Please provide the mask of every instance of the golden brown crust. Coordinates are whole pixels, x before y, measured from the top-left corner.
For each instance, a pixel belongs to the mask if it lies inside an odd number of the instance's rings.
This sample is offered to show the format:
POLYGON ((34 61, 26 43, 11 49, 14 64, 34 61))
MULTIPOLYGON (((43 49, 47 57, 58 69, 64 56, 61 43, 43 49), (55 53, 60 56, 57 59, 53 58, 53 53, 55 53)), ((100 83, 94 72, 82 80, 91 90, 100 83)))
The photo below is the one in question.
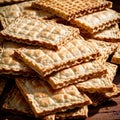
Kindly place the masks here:
POLYGON ((80 17, 75 19, 71 21, 73 25, 74 23, 76 26, 81 28, 88 32, 89 34, 93 34, 101 30, 105 30, 104 29, 116 24, 117 23, 120 21, 120 14, 117 12, 111 9, 107 9, 99 12, 95 12, 95 13, 80 17))
POLYGON ((64 70, 58 72, 54 74, 47 78, 46 79, 53 88, 54 89, 62 88, 63 87, 67 86, 71 84, 74 84, 79 82, 83 82, 90 79, 97 77, 101 77, 99 76, 106 74, 107 72, 106 68, 101 61, 97 60, 96 61, 92 61, 78 65, 64 70))
POLYGON ((113 42, 120 42, 120 30, 118 24, 116 24, 112 26, 111 27, 97 33, 92 35, 92 38, 104 41, 113 42))
POLYGON ((63 69, 68 68, 75 65, 82 63, 87 62, 91 60, 95 59, 100 55, 97 49, 90 43, 86 41, 81 37, 80 36, 77 38, 75 38, 69 42, 69 43, 64 46, 58 51, 51 51, 46 49, 40 48, 29 48, 31 47, 21 49, 16 51, 15 52, 16 56, 26 63, 29 67, 33 68, 39 74, 43 77, 52 73, 63 69))
POLYGON ((71 26, 66 26, 62 24, 54 23, 56 22, 40 19, 26 16, 23 16, 19 17, 7 27, 3 30, 1 31, 1 35, 8 39, 12 40, 16 42, 20 42, 28 44, 36 45, 44 47, 55 50, 59 50, 58 49, 69 41, 70 41, 79 33, 79 29, 75 28, 71 26))
POLYGON ((106 68, 108 72, 107 74, 100 77, 94 78, 87 81, 76 84, 77 88, 81 91, 93 93, 98 92, 102 93, 101 92, 105 93, 106 92, 112 92, 113 90, 113 84, 112 82, 116 74, 117 68, 117 66, 113 64, 105 62, 107 63, 105 63, 106 67, 106 68))
POLYGON ((62 18, 69 21, 70 20, 75 18, 78 17, 88 14, 98 11, 102 10, 106 8, 110 8, 112 7, 112 3, 107 1, 101 2, 97 0, 91 1, 93 0, 73 0, 75 1, 69 0, 63 2, 62 0, 57 1, 59 0, 38 0, 34 2, 33 3, 33 7, 40 9, 43 9, 52 13, 53 13, 62 18), (87 4, 84 4, 85 3, 87 4))
POLYGON ((88 106, 84 106, 81 108, 78 107, 70 110, 70 109, 65 112, 57 113, 56 112, 55 118, 59 120, 62 119, 62 120, 67 119, 73 119, 80 118, 84 118, 88 117, 88 106))

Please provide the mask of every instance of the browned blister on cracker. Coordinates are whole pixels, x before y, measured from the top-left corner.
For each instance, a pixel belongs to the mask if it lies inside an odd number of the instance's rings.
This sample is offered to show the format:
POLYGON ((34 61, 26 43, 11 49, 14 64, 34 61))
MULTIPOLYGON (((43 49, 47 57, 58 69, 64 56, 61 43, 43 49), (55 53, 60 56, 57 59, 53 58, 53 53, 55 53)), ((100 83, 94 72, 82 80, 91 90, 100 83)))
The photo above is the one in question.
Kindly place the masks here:
POLYGON ((83 82, 85 81, 99 76, 100 77, 102 75, 107 73, 106 67, 105 67, 101 61, 97 60, 94 61, 85 63, 78 65, 75 66, 67 69, 65 69, 54 74, 47 78, 46 79, 53 88, 54 89, 63 88, 61 87, 67 86, 71 84, 74 84, 79 82, 83 82))
POLYGON ((14 41, 19 42, 25 43, 27 44, 36 45, 48 48, 50 49, 57 50, 61 47, 66 43, 69 41, 71 41, 71 39, 79 33, 79 29, 72 27, 73 26, 68 26, 51 21, 40 19, 26 16, 22 16, 20 17, 19 17, 7 27, 3 30, 1 31, 1 35, 6 38, 8 38, 14 41))
POLYGON ((80 17, 75 19, 70 22, 73 24, 74 24, 79 27, 83 29, 89 33, 89 34, 93 34, 101 30, 105 30, 104 29, 116 24, 117 23, 120 21, 120 14, 117 12, 111 9, 107 9, 99 12, 95 12, 95 13, 80 17))
POLYGON ((16 81, 17 85, 25 98, 27 102, 28 102, 32 109, 36 117, 39 117, 45 115, 62 111, 66 111, 68 108, 72 108, 74 107, 87 105, 91 103, 91 102, 85 94, 79 92, 77 88, 73 85, 57 90, 53 90, 50 85, 46 82, 38 78, 17 78, 16 81))
POLYGON ((59 50, 57 51, 52 51, 42 48, 35 48, 27 47, 16 51, 15 54, 16 55, 30 67, 32 68, 39 74, 43 77, 57 71, 82 63, 87 62, 91 60, 95 59, 100 55, 97 49, 90 43, 86 41, 80 36, 76 38, 75 38, 65 45, 59 50))
POLYGON ((27 66, 21 61, 15 58, 14 54, 14 50, 16 50, 22 47, 26 47, 22 44, 18 44, 13 42, 11 42, 4 40, 4 43, 3 41, 0 55, 0 74, 15 75, 21 75, 25 76, 32 75, 34 76, 35 74, 37 75, 32 69, 27 66))
POLYGON ((38 0, 34 2, 33 3, 33 7, 40 9, 43 9, 52 13, 53 13, 62 18, 69 21, 70 20, 75 18, 81 16, 92 13, 98 11, 102 10, 106 8, 110 8, 112 7, 112 3, 107 1, 103 1, 103 2, 97 0, 91 1, 93 0, 73 0, 75 1, 69 0, 64 1, 62 0, 38 0))
POLYGON ((113 64, 105 62, 107 63, 105 63, 106 67, 106 68, 108 72, 106 75, 102 75, 101 77, 97 77, 97 78, 90 79, 87 81, 78 83, 77 85, 76 83, 77 88, 81 91, 87 92, 86 91, 91 93, 100 92, 100 93, 102 92, 106 93, 104 92, 112 92, 113 90, 113 84, 112 82, 116 74, 117 68, 117 66, 113 64))

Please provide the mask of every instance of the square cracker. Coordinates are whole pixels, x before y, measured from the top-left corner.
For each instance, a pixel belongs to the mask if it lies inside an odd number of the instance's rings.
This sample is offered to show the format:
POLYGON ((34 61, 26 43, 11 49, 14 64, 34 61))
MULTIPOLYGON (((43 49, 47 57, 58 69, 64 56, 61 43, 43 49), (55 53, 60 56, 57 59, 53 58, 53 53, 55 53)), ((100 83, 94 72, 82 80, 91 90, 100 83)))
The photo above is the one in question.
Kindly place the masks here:
POLYGON ((53 90, 50 85, 46 82, 37 78, 17 78, 16 81, 17 85, 19 88, 24 97, 31 107, 36 117, 40 117, 41 116, 50 114, 62 111, 65 111, 69 108, 67 107, 71 108, 79 106, 83 107, 82 106, 90 104, 91 100, 90 102, 88 98, 85 94, 79 92, 77 88, 73 85, 57 90, 53 90))
POLYGON ((116 64, 120 64, 120 42, 119 45, 117 49, 112 57, 111 62, 116 64))
POLYGON ((6 79, 0 79, 0 95, 1 95, 6 84, 6 79))
POLYGON ((31 17, 25 16, 20 16, 7 27, 3 30, 1 31, 1 35, 7 39, 8 38, 14 41, 19 42, 25 43, 27 44, 36 45, 44 47, 55 50, 57 50, 62 46, 69 41, 75 36, 79 33, 79 29, 75 28, 71 26, 68 26, 54 22, 55 21, 50 21, 31 17))
POLYGON ((98 59, 102 61, 102 62, 106 62, 109 56, 109 55, 113 54, 116 50, 118 46, 118 43, 113 43, 104 41, 100 41, 95 39, 87 39, 88 42, 92 43, 92 45, 98 49, 101 54, 101 55, 98 59))
POLYGON ((39 48, 29 47, 23 48, 16 51, 15 50, 15 55, 23 61, 30 67, 32 68, 39 74, 43 77, 52 73, 63 69, 68 68, 75 65, 85 62, 89 62, 87 61, 95 59, 100 55, 97 49, 92 46, 92 44, 86 41, 80 36, 76 38, 75 38, 61 48, 60 50, 56 51, 51 51, 43 48, 39 48))
POLYGON ((109 99, 114 98, 112 97, 116 97, 120 95, 120 90, 114 83, 113 86, 113 92, 97 93, 99 92, 91 93, 86 93, 89 97, 91 99, 93 107, 94 106, 96 106, 104 102, 109 99))
POLYGON ((107 1, 103 1, 103 2, 96 0, 93 1, 93 0, 66 0, 65 1, 61 0, 57 1, 59 0, 38 0, 34 2, 33 3, 33 7, 40 9, 43 9, 52 13, 56 14, 56 16, 58 16, 64 19, 69 21, 70 20, 75 18, 81 16, 91 13, 102 10, 106 8, 110 8, 112 7, 112 3, 107 1))
POLYGON ((4 102, 2 106, 2 110, 7 112, 11 112, 15 114, 19 114, 23 115, 34 116, 34 115, 29 105, 25 100, 23 96, 20 92, 16 85, 14 85, 7 95, 4 102))
POLYGON ((97 33, 92 35, 91 37, 95 39, 102 40, 102 41, 115 42, 120 42, 120 30, 118 24, 116 24, 112 26, 111 27, 97 33))
POLYGON ((101 61, 97 60, 93 61, 92 61, 85 63, 80 64, 67 69, 62 70, 54 74, 49 77, 46 78, 47 82, 49 82, 49 83, 52 87, 54 89, 63 88, 61 87, 67 86, 71 84, 74 84, 79 82, 83 82, 90 79, 97 77, 101 77, 100 76, 107 73, 106 66, 104 65, 103 64, 101 61))
POLYGON ((13 56, 14 54, 14 50, 16 50, 22 47, 25 47, 25 45, 21 44, 16 44, 18 43, 11 42, 4 40, 2 43, 2 45, 0 55, 0 59, 1 57, 0 62, 0 74, 4 74, 15 75, 21 75, 25 76, 32 75, 32 76, 37 75, 32 69, 27 66, 21 61, 17 59, 13 56))
POLYGON ((105 30, 104 29, 116 24, 117 23, 120 21, 120 14, 117 12, 111 9, 107 9, 102 11, 101 11, 93 13, 93 14, 86 15, 75 19, 71 21, 71 23, 76 25, 76 26, 81 28, 88 32, 89 34, 93 34, 101 30, 105 30))
POLYGON ((46 18, 52 18, 53 16, 54 15, 50 14, 49 13, 42 10, 37 10, 32 8, 31 5, 31 3, 34 1, 29 1, 20 3, 17 4, 9 5, 2 7, 0 7, 0 20, 3 27, 4 28, 5 28, 13 21, 18 17, 22 15, 25 15, 37 17, 45 19, 46 18))
POLYGON ((113 84, 112 82, 116 74, 117 68, 117 66, 113 64, 109 63, 106 62, 106 66, 108 73, 105 75, 100 76, 102 77, 98 77, 96 78, 90 79, 87 81, 78 83, 77 85, 76 83, 76 87, 81 91, 87 92, 86 91, 91 93, 98 92, 108 92, 113 91, 113 84))

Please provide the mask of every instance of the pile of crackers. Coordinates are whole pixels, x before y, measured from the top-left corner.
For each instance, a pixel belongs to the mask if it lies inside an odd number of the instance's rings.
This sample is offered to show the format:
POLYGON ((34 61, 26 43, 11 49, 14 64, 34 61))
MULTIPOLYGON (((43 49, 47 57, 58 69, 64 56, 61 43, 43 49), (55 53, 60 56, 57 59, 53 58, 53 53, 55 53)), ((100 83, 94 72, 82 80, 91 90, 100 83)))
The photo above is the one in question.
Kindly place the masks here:
POLYGON ((39 118, 44 120, 67 119, 84 118, 88 117, 88 106, 91 105, 96 106, 113 97, 120 95, 120 90, 113 82, 117 70, 120 63, 120 30, 118 24, 120 21, 120 13, 112 9, 112 2, 105 0, 31 0, 2 0, 0 3, 2 5, 0 8, 0 20, 1 24, 0 39, 0 96, 2 101, 1 110, 18 114, 39 118), (6 86, 11 86, 8 92, 4 95, 6 86), (113 57, 108 61, 109 56, 113 57), (1 96, 5 96, 3 101, 1 96), (9 81, 12 81, 11 85, 9 81))

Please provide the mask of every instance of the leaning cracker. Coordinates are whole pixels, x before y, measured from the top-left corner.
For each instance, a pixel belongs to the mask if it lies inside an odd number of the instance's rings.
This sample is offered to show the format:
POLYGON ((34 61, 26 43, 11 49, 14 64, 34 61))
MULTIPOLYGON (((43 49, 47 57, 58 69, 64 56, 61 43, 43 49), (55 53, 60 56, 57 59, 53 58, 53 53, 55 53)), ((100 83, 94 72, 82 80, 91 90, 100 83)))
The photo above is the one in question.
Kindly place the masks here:
POLYGON ((80 36, 76 38, 74 38, 67 44, 60 49, 61 50, 56 51, 52 51, 42 48, 32 48, 28 47, 15 51, 15 55, 27 64, 28 66, 32 68, 39 74, 43 77, 52 73, 53 72, 61 70, 65 68, 68 68, 75 65, 85 62, 90 61, 88 60, 96 59, 97 56, 100 56, 99 52, 95 49, 94 48, 91 43, 90 43, 86 41, 80 36))
POLYGON ((113 86, 113 92, 107 92, 103 94, 97 92, 95 93, 86 93, 91 100, 92 101, 92 105, 95 106, 96 106, 104 102, 109 99, 120 95, 120 90, 114 83, 113 86))
MULTIPOLYGON (((7 96, 2 106, 2 110, 7 112, 11 112, 15 114, 17 114, 29 116, 34 117, 34 114, 28 103, 27 103, 25 99, 19 90, 16 85, 14 85, 7 96)), ((53 115, 48 115, 43 117, 42 120, 55 120, 55 114, 53 115)))
POLYGON ((59 0, 38 0, 34 2, 33 3, 33 7, 40 9, 43 9, 52 13, 53 13, 62 18, 69 21, 70 20, 75 18, 81 16, 92 13, 98 11, 102 10, 106 8, 110 8, 112 7, 112 3, 107 1, 101 2, 97 0, 91 1, 93 0, 73 0, 75 1, 69 0, 65 1, 61 0, 57 1, 59 0))
POLYGON ((0 79, 0 95, 1 95, 6 84, 6 80, 4 79, 0 79))
POLYGON ((120 21, 120 14, 115 11, 111 9, 107 9, 99 12, 95 12, 95 13, 80 17, 75 19, 71 21, 71 23, 76 25, 76 26, 81 28, 88 32, 88 33, 93 34, 101 30, 105 30, 104 29, 116 24, 117 23, 120 21))
POLYGON ((18 44, 13 42, 11 42, 4 40, 4 43, 3 41, 2 46, 0 54, 0 74, 4 74, 19 75, 26 75, 24 76, 33 75, 37 75, 32 69, 27 66, 21 61, 17 59, 13 56, 14 54, 14 50, 16 50, 22 47, 26 47, 22 44, 18 44))
POLYGON ((74 84, 79 82, 83 82, 90 79, 97 77, 101 77, 100 76, 107 73, 106 67, 105 67, 101 61, 97 60, 94 61, 85 63, 69 68, 67 69, 65 69, 54 74, 47 78, 46 79, 52 87, 54 89, 63 88, 61 87, 67 86, 71 84, 74 84))
POLYGON ((120 42, 120 30, 118 24, 116 24, 112 26, 111 27, 97 33, 92 35, 92 38, 105 41, 112 42, 120 42))
POLYGON ((60 120, 60 119, 64 120, 62 119, 73 119, 80 118, 84 118, 88 117, 88 106, 84 106, 81 108, 77 107, 73 109, 66 111, 67 112, 56 113, 55 118, 60 120))
POLYGON ((79 29, 69 26, 64 25, 62 24, 56 23, 52 21, 49 21, 26 16, 23 16, 19 17, 7 27, 3 30, 1 32, 2 36, 3 36, 17 42, 20 42, 29 44, 36 45, 44 47, 55 50, 57 50, 66 43, 72 39, 72 37, 77 36, 75 35, 79 33, 79 29))
POLYGON ((17 114, 27 115, 30 116, 34 116, 34 115, 28 103, 27 103, 17 87, 15 86, 12 87, 12 88, 5 99, 5 101, 2 106, 2 110, 4 111, 11 112, 17 114))
POLYGON ((85 94, 79 92, 77 88, 73 85, 67 87, 54 91, 48 83, 44 81, 39 79, 40 78, 17 78, 16 81, 17 85, 25 98, 26 98, 27 103, 28 102, 32 109, 36 117, 39 117, 45 115, 51 114, 56 112, 65 111, 69 108, 67 107, 72 108, 77 106, 81 106, 81 107, 85 105, 90 104, 90 102, 88 98, 85 94))
POLYGON ((120 42, 119 45, 116 51, 112 57, 111 62, 113 63, 120 64, 120 42))
POLYGON ((52 18, 53 16, 54 15, 50 14, 49 13, 42 10, 37 10, 32 8, 31 5, 31 3, 34 1, 26 1, 28 2, 24 2, 16 4, 6 6, 2 7, 0 7, 0 20, 3 27, 4 28, 5 28, 13 21, 18 17, 22 15, 25 15, 32 16, 45 19, 46 18, 52 18))
POLYGON ((116 65, 109 63, 105 62, 107 63, 105 64, 108 72, 107 74, 100 77, 94 78, 84 82, 79 82, 81 83, 76 84, 76 87, 81 91, 87 92, 86 91, 91 93, 98 92, 108 92, 113 91, 113 85, 112 81, 113 81, 115 74, 116 76, 117 67, 116 65))

